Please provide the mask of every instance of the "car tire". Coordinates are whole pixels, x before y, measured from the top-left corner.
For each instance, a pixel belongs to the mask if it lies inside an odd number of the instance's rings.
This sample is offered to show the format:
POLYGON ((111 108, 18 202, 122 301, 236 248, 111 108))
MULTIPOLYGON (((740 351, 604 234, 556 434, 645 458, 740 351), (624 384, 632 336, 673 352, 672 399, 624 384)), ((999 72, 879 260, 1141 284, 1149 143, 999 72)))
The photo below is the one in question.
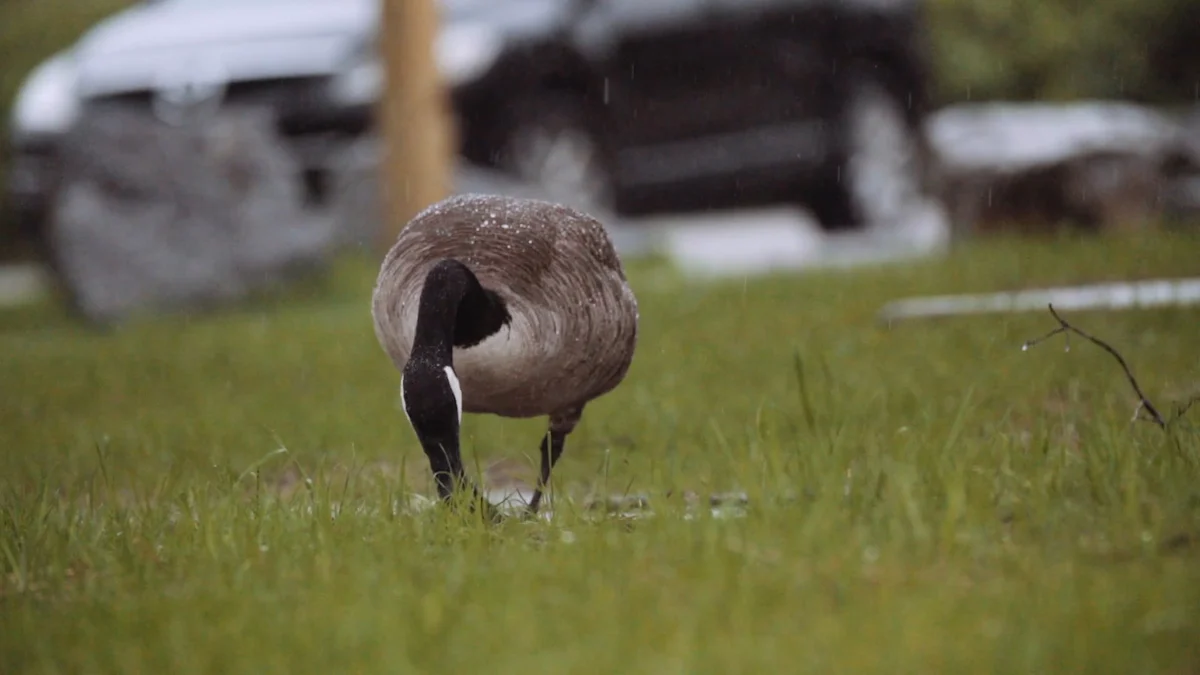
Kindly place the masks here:
POLYGON ((566 96, 541 97, 513 107, 501 138, 497 167, 533 188, 547 200, 571 206, 598 217, 612 214, 614 210, 614 187, 607 153, 594 124, 590 122, 582 107, 566 96))

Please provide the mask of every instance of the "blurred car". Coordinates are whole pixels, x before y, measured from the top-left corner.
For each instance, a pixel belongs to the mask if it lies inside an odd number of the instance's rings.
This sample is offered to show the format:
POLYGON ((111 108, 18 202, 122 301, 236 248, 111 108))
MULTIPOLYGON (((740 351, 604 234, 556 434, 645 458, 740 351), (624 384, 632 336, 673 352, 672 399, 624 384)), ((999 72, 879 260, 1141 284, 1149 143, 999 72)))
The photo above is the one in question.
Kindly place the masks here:
POLYGON ((463 0, 451 22, 476 21, 499 32, 494 64, 478 77, 459 82, 452 93, 461 122, 464 156, 544 186, 558 200, 630 214, 749 206, 788 202, 804 204, 830 229, 890 219, 924 195, 930 160, 921 131, 926 112, 927 77, 921 4, 915 0, 545 0, 502 2, 463 0), (570 8, 551 21, 550 10, 532 11, 535 6, 570 8))
POLYGON ((36 67, 23 84, 13 104, 9 128, 12 153, 7 203, 17 210, 18 221, 35 230, 39 226, 55 187, 57 146, 76 119, 90 107, 120 104, 144 107, 166 123, 177 123, 221 106, 246 104, 272 107, 280 125, 307 166, 319 168, 321 150, 338 136, 355 136, 370 129, 371 107, 381 91, 381 73, 374 47, 378 0, 144 0, 96 24, 74 44, 36 67))
MULTIPOLYGON (((829 228, 888 219, 923 194, 928 161, 920 130, 926 111, 922 27, 919 0, 439 0, 442 16, 436 60, 451 93, 464 158, 539 186, 548 197, 590 209, 634 214, 793 202, 806 206, 829 228)), ((376 50, 380 0, 147 0, 96 25, 78 43, 39 66, 24 83, 13 110, 10 128, 14 160, 8 187, 25 220, 37 223, 53 190, 55 144, 86 107, 118 102, 146 107, 170 124, 227 104, 271 105, 282 130, 309 166, 312 190, 319 193, 323 157, 332 143, 373 132, 372 110, 382 91, 382 69, 376 50)))

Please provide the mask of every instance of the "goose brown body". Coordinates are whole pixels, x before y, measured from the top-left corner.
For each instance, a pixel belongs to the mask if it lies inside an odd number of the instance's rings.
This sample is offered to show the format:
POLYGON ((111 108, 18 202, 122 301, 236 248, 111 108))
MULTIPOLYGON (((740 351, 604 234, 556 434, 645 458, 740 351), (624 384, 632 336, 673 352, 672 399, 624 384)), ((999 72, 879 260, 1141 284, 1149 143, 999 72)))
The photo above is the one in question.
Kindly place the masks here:
POLYGON ((637 337, 638 308, 620 261, 601 222, 569 207, 541 201, 488 195, 460 195, 437 203, 416 216, 401 232, 384 259, 373 294, 372 311, 377 339, 397 369, 403 370, 411 355, 419 304, 426 275, 439 260, 456 259, 467 266, 483 286, 499 295, 505 303, 511 320, 476 345, 453 348, 453 367, 461 384, 462 411, 513 417, 551 416, 551 429, 557 424, 569 433, 586 403, 612 390, 623 380, 632 362, 637 337))

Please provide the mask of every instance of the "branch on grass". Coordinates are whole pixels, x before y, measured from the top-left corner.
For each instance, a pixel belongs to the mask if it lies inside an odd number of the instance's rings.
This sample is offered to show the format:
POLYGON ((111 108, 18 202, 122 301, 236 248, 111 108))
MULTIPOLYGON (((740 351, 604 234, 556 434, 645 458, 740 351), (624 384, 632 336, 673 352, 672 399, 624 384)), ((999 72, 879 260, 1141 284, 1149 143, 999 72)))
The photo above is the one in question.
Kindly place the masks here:
POLYGON ((1200 394, 1178 408, 1171 419, 1166 419, 1144 393, 1126 361, 1116 349, 1102 340, 1074 326, 1067 321, 1049 303, 1048 307, 1051 314, 1059 324, 1059 327, 1040 337, 1023 343, 1022 350, 1026 350, 1058 334, 1065 334, 1067 341, 1067 347, 1069 351, 1069 336, 1073 333, 1091 342, 1109 353, 1119 364, 1139 400, 1131 422, 1141 419, 1151 421, 1164 430, 1181 417, 1196 403, 1200 401, 1200 394))

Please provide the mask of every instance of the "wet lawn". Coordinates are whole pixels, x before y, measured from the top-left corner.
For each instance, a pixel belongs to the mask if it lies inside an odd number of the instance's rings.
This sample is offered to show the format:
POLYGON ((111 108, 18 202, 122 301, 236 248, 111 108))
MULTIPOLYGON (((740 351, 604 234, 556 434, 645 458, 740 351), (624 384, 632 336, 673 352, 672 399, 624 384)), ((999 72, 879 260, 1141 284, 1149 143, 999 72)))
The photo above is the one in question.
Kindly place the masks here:
MULTIPOLYGON (((424 503, 429 469, 399 407, 398 376, 374 339, 368 308, 375 263, 346 259, 329 279, 237 311, 201 317, 148 319, 109 333, 87 331, 49 307, 0 316, 0 672, 239 673, 937 673, 1196 672, 1200 660, 1200 406, 1168 431, 1130 420, 1137 401, 1112 357, 1076 338, 1067 353, 1060 338, 1023 352, 1020 344, 1055 327, 1046 312, 878 325, 873 314, 884 302, 910 294, 1002 290, 1050 284, 1200 273, 1200 237, 1154 235, 1095 240, 1062 239, 969 246, 944 259, 884 267, 693 285, 653 261, 629 265, 642 308, 642 336, 633 368, 621 388, 590 406, 559 464, 552 518, 490 526, 424 503), (590 496, 645 495, 650 508, 609 513, 588 507, 590 496), (710 494, 745 493, 744 507, 697 508, 710 494)), ((1163 408, 1200 391, 1200 308, 1069 313, 1069 319, 1120 348, 1150 397, 1163 408)), ((496 483, 532 477, 543 421, 474 416, 465 421, 466 460, 496 483)))

